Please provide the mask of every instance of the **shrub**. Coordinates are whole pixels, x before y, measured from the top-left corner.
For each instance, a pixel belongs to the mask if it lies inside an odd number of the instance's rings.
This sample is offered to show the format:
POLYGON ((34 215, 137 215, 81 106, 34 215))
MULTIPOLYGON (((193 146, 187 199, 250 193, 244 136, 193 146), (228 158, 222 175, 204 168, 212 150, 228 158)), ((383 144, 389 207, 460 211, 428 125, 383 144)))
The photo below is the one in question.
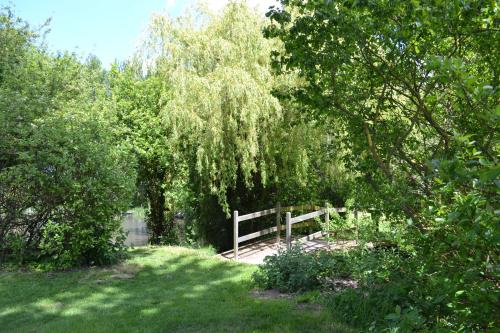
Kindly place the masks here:
POLYGON ((53 56, 35 45, 35 34, 29 30, 29 26, 8 12, 0 12, 0 128, 0 260, 11 260, 22 265, 27 259, 42 259, 62 268, 74 265, 108 262, 121 247, 120 224, 115 217, 128 206, 131 191, 134 187, 134 160, 130 158, 129 150, 119 138, 120 130, 116 125, 113 109, 98 61, 90 59, 85 65, 69 54, 53 56))
POLYGON ((39 247, 43 258, 44 256, 49 267, 63 269, 78 265, 96 265, 111 264, 125 257, 125 247, 123 243, 126 237, 124 233, 120 230, 121 222, 117 220, 104 223, 94 223, 90 221, 80 220, 73 226, 68 224, 59 224, 51 222, 47 223, 43 228, 42 237, 39 247), (81 224, 88 224, 88 227, 82 227, 81 224))
POLYGON ((312 261, 309 255, 302 253, 300 246, 295 246, 289 251, 280 250, 277 255, 269 256, 264 259, 264 263, 260 266, 258 271, 254 274, 254 279, 259 286, 268 289, 277 289, 286 292, 292 292, 311 289, 319 285, 318 277, 319 273, 314 261, 312 261))
POLYGON ((311 290, 320 288, 326 278, 334 276, 347 276, 346 262, 340 257, 336 257, 326 252, 307 253, 302 251, 300 244, 292 247, 291 251, 281 250, 276 255, 265 257, 264 262, 254 274, 253 279, 259 287, 266 289, 277 289, 284 292, 295 292, 311 290))
POLYGON ((2 242, 3 252, 17 256, 16 261, 20 262, 24 259, 35 259, 32 254, 39 254, 41 260, 50 261, 57 267, 64 268, 75 265, 108 263, 121 246, 123 239, 120 235, 121 224, 117 217, 128 205, 134 179, 126 151, 111 145, 109 136, 105 134, 101 124, 91 120, 80 119, 76 120, 71 116, 61 115, 59 119, 45 119, 29 142, 24 143, 22 156, 18 160, 18 164, 0 172, 0 220, 2 227, 0 239, 10 239, 10 242, 2 242))
POLYGON ((0 258, 3 256, 10 262, 15 265, 21 265, 24 261, 27 256, 26 251, 26 242, 24 238, 20 235, 10 234, 5 237, 3 245, 0 248, 0 258))

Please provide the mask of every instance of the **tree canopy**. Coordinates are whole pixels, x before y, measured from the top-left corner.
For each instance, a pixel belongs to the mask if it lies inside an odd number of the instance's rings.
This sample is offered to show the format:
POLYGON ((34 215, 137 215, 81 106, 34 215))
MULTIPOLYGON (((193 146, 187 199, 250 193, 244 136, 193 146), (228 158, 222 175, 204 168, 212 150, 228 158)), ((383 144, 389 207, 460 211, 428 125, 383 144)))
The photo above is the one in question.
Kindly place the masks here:
POLYGON ((410 313, 415 307, 430 317, 440 311, 427 303, 427 299, 447 300, 446 306, 455 323, 488 328, 494 297, 490 298, 498 271, 491 266, 498 256, 499 155, 499 59, 498 3, 493 1, 308 1, 282 1, 283 7, 270 10, 267 14, 273 23, 266 29, 266 36, 283 40, 284 48, 274 52, 274 66, 280 72, 296 72, 307 82, 291 92, 310 116, 323 115, 337 119, 342 135, 338 137, 348 148, 346 162, 349 169, 357 171, 356 184, 351 184, 353 200, 360 206, 382 212, 383 216, 393 216, 392 228, 402 230, 402 239, 398 242, 414 253, 416 259, 408 261, 405 272, 416 280, 412 288, 425 290, 428 294, 412 294, 408 299, 410 313))
POLYGON ((415 217, 422 199, 428 196, 431 186, 432 161, 453 156, 457 149, 453 136, 469 134, 483 154, 492 158, 496 155, 498 138, 497 91, 499 63, 497 58, 499 43, 495 20, 496 2, 478 1, 465 6, 459 1, 381 1, 333 1, 319 2, 283 1, 284 10, 274 9, 267 14, 274 23, 267 30, 267 36, 279 37, 283 40, 285 52, 275 52, 275 66, 283 71, 300 71, 300 75, 307 79, 307 85, 295 90, 294 94, 313 113, 325 113, 340 120, 345 133, 344 140, 352 150, 349 166, 362 171, 364 180, 380 197, 386 210, 391 206, 397 211, 402 209, 406 215, 415 217))

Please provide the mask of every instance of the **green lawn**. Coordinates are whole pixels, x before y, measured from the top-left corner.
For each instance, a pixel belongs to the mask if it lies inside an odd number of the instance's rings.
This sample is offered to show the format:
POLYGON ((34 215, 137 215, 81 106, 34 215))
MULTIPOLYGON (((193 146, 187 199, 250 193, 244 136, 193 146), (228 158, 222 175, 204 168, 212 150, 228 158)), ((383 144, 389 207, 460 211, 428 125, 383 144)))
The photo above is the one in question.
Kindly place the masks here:
POLYGON ((256 267, 212 258, 205 252, 176 247, 147 248, 132 249, 130 259, 118 266, 106 268, 93 268, 67 272, 50 273, 36 272, 0 272, 0 332, 301 332, 350 332, 334 321, 328 311, 300 306, 294 299, 258 299, 252 296, 251 274, 256 267))

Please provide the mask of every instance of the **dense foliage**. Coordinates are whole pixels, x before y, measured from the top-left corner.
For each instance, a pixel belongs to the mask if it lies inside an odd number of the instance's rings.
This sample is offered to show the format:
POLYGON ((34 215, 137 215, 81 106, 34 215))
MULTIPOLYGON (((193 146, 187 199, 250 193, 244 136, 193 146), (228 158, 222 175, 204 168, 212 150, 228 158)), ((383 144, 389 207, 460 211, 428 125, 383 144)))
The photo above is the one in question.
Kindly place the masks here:
MULTIPOLYGON (((155 179, 164 205, 163 228, 152 228, 153 241, 172 230, 172 214, 183 210, 189 223, 201 238, 223 250, 231 246, 232 226, 228 218, 231 210, 250 211, 274 206, 277 201, 293 204, 324 199, 325 194, 340 202, 344 200, 342 187, 345 171, 340 163, 324 163, 340 152, 329 137, 331 130, 327 124, 305 119, 300 115, 293 100, 279 102, 275 94, 285 92, 293 85, 299 84, 295 75, 273 76, 270 56, 272 48, 280 46, 278 41, 265 39, 261 32, 266 23, 260 15, 241 3, 230 3, 220 14, 201 9, 177 19, 156 15, 151 20, 150 33, 135 62, 116 72, 117 77, 128 77, 117 81, 116 99, 128 103, 120 108, 125 122, 134 126, 130 135, 147 138, 137 146, 140 166, 143 152, 150 154, 148 170, 162 170, 155 179), (157 82, 148 90, 153 102, 146 101, 140 89, 152 81, 157 82), (143 69, 146 74, 127 75, 134 67, 143 69), (310 141, 304 141, 303 136, 310 136, 310 141)), ((153 214, 154 202, 149 197, 149 205, 153 214)), ((167 241, 173 241, 169 235, 167 241)))
POLYGON ((134 177, 126 147, 115 141, 114 123, 106 93, 102 71, 97 60, 92 58, 85 64, 80 63, 74 56, 66 54, 52 55, 36 44, 36 34, 24 23, 7 11, 0 14, 0 72, 0 256, 20 261, 37 258, 48 261, 59 267, 66 267, 78 264, 108 263, 120 249, 122 240, 119 236, 121 225, 117 215, 127 207, 132 188, 130 181, 134 177))
POLYGON ((423 314, 429 327, 450 325, 453 329, 486 329, 494 326, 493 315, 497 309, 499 218, 497 207, 499 203, 498 79, 499 61, 498 4, 493 1, 353 1, 282 1, 284 8, 275 8, 268 13, 274 23, 265 31, 268 36, 281 38, 285 50, 274 52, 274 65, 279 72, 298 72, 308 83, 290 92, 310 115, 325 115, 336 118, 342 131, 339 138, 349 149, 345 163, 358 174, 351 197, 357 206, 391 218, 394 230, 399 230, 398 245, 415 255, 402 266, 406 275, 393 278, 406 284, 404 301, 400 301, 403 311, 414 308, 423 314))
POLYGON ((499 44, 495 14, 498 8, 494 1, 475 1, 465 6, 461 1, 385 1, 283 1, 285 10, 276 9, 268 13, 274 23, 267 30, 267 35, 283 39, 285 51, 275 51, 275 66, 282 71, 298 71, 308 83, 292 92, 310 114, 325 114, 338 119, 343 141, 351 150, 348 158, 349 166, 361 172, 359 181, 364 183, 363 192, 369 191, 365 197, 371 206, 383 207, 384 212, 402 212, 414 218, 416 225, 425 224, 418 219, 422 202, 432 191, 432 174, 436 168, 428 162, 454 157, 461 149, 453 135, 468 135, 478 149, 490 160, 496 159, 498 138, 497 91, 499 63, 498 58, 499 44))
POLYGON ((131 143, 133 152, 137 160, 137 203, 144 204, 144 196, 148 204, 147 222, 150 233, 150 240, 152 244, 164 243, 172 241, 172 218, 175 208, 168 199, 168 193, 172 191, 172 182, 177 179, 182 167, 178 165, 179 154, 174 151, 175 146, 170 126, 164 125, 160 112, 164 103, 161 96, 168 88, 167 83, 162 80, 160 76, 152 72, 145 76, 141 73, 141 69, 136 63, 132 62, 120 67, 116 65, 112 68, 110 75, 110 86, 117 113, 117 119, 123 127, 122 138, 131 143))

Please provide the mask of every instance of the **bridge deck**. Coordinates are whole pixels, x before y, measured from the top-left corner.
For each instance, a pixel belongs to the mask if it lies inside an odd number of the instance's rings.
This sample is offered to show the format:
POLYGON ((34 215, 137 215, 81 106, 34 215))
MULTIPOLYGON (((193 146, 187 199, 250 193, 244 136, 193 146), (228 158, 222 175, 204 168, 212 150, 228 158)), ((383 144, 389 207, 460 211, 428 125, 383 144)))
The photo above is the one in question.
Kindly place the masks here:
MULTIPOLYGON (((278 248, 285 248, 286 246, 283 238, 279 245, 276 243, 276 239, 272 238, 240 246, 239 249, 239 261, 242 262, 252 264, 262 264, 265 257, 276 254, 278 252, 278 248)), ((309 252, 322 249, 325 250, 335 250, 354 247, 357 245, 356 241, 348 240, 342 240, 331 242, 321 238, 317 238, 310 240, 301 240, 301 244, 304 251, 309 252)), ((234 259, 234 255, 233 250, 230 250, 217 255, 226 259, 234 259)), ((296 238, 293 242, 294 243, 298 242, 298 238, 296 238)))

